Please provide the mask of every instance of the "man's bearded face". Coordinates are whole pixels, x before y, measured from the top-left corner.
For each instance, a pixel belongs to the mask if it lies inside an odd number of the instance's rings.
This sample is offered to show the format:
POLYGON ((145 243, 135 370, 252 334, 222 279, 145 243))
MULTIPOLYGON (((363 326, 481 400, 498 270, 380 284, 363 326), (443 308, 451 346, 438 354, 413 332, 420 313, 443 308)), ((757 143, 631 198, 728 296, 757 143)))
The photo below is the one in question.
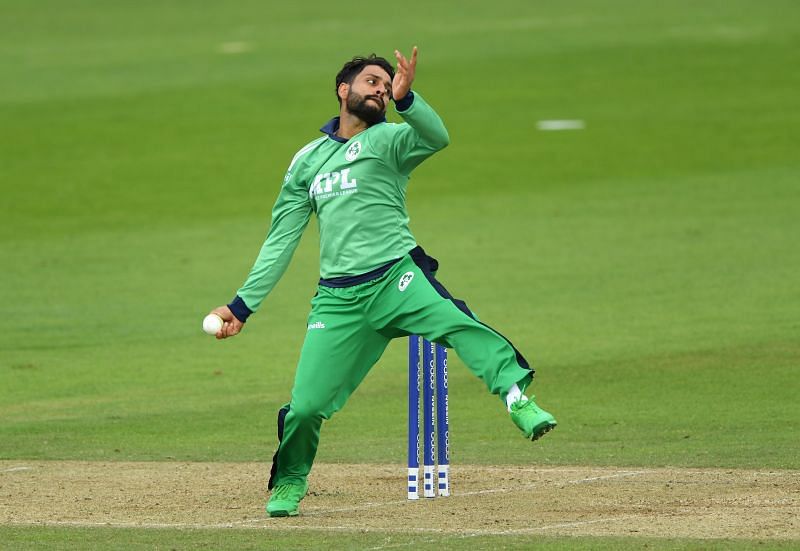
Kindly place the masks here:
POLYGON ((369 125, 373 125, 384 120, 386 107, 384 97, 372 95, 363 96, 354 91, 351 86, 346 102, 347 110, 351 113, 359 118, 369 125))

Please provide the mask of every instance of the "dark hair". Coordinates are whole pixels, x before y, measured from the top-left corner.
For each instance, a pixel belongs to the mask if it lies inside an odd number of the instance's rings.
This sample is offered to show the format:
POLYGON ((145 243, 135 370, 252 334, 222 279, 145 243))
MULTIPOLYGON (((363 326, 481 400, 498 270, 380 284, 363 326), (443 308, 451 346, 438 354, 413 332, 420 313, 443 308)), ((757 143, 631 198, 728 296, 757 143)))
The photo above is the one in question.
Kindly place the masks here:
POLYGON ((394 77, 394 68, 385 58, 377 56, 374 53, 367 57, 356 56, 345 64, 336 76, 336 84, 335 93, 341 105, 341 99, 338 94, 339 85, 343 83, 351 84, 356 76, 367 66, 372 65, 376 65, 383 68, 389 75, 391 81, 394 77))

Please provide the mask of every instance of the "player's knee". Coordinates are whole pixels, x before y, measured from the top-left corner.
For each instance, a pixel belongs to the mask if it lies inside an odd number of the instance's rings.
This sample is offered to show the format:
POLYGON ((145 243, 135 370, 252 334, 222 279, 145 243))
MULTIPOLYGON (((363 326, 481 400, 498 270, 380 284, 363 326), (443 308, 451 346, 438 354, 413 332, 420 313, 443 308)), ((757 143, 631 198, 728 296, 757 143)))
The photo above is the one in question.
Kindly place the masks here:
POLYGON ((330 418, 329 405, 313 400, 305 399, 301 400, 293 401, 291 405, 291 410, 296 419, 301 422, 316 422, 322 419, 330 418))

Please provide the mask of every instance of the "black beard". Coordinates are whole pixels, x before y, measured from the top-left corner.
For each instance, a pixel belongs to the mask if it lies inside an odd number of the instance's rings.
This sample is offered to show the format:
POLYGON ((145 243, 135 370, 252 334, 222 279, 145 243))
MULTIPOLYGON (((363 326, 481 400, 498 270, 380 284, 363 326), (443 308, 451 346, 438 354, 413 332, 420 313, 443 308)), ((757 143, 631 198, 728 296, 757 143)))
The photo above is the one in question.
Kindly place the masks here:
POLYGON ((356 116, 370 126, 383 121, 385 117, 382 109, 370 98, 359 95, 351 91, 346 101, 347 111, 356 116))

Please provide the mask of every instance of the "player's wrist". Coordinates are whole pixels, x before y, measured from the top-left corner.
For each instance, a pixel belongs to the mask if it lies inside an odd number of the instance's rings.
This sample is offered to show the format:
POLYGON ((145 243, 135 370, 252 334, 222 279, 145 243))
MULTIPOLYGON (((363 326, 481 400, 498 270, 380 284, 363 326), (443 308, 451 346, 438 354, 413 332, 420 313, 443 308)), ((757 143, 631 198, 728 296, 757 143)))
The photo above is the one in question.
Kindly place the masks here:
POLYGON ((245 303, 242 298, 237 295, 232 302, 227 305, 234 317, 242 323, 245 323, 247 319, 253 312, 245 303))
POLYGON ((394 100, 396 109, 399 113, 405 111, 410 108, 413 103, 414 97, 413 91, 409 89, 409 91, 401 98, 394 100))

